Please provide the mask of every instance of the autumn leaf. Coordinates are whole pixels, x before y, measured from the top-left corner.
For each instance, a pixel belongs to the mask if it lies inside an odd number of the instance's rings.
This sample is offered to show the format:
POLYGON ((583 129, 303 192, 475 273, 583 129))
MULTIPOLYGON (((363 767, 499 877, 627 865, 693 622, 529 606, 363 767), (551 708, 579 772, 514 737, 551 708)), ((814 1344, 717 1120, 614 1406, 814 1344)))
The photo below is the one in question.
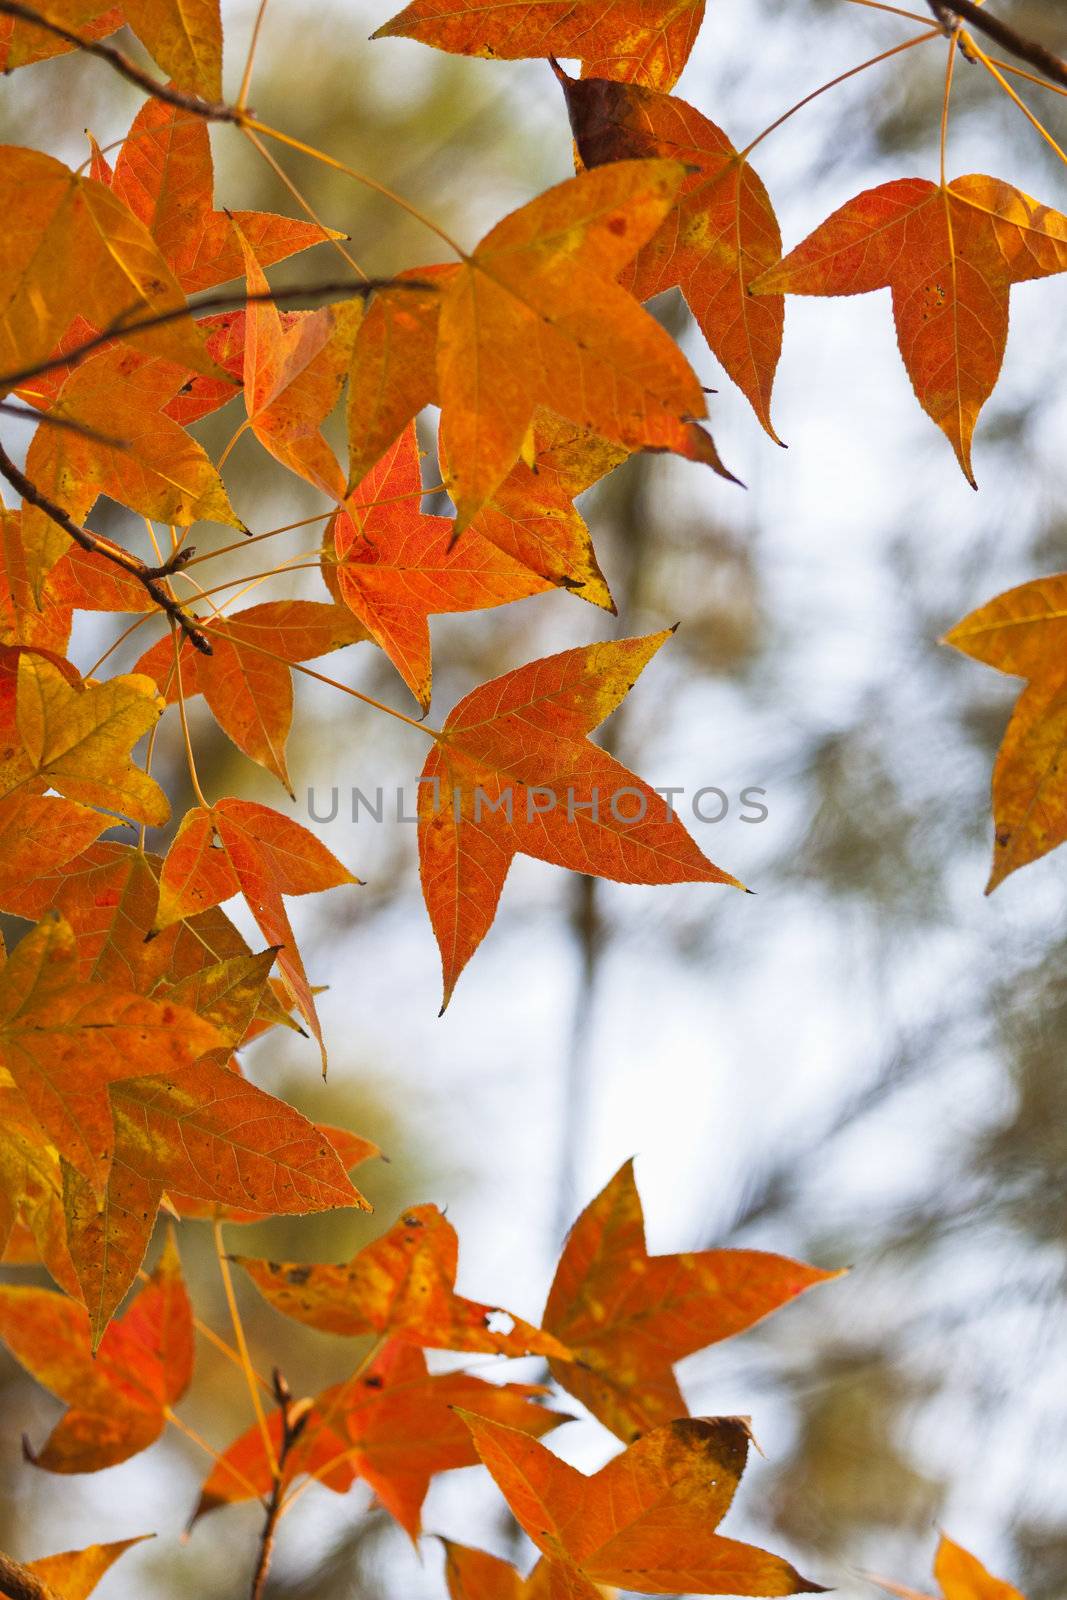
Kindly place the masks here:
POLYGON ((126 21, 157 63, 181 88, 216 102, 222 98, 222 29, 219 0, 122 0, 126 21))
POLYGON ((991 893, 1010 873, 1044 855, 1067 839, 1067 774, 1060 774, 1067 737, 1067 670, 1062 652, 1067 641, 1067 574, 1030 581, 1001 594, 959 622, 942 641, 983 663, 1029 680, 1016 705, 996 759, 993 776, 994 858, 986 893, 991 893))
POLYGON ((327 239, 344 237, 313 223, 256 211, 216 211, 213 207, 214 175, 207 124, 181 109, 151 97, 137 113, 117 158, 110 186, 151 233, 176 279, 188 295, 243 276, 245 267, 238 229, 264 268, 327 239))
MULTIPOLYGON (((287 1485, 308 1474, 335 1492, 344 1494, 358 1479, 367 1483, 386 1510, 416 1539, 420 1531, 420 1511, 433 1475, 477 1464, 477 1455, 458 1409, 503 1423, 536 1438, 571 1419, 536 1402, 547 1392, 537 1386, 515 1384, 495 1385, 463 1372, 429 1374, 422 1351, 392 1341, 350 1379, 327 1389, 315 1397, 295 1447, 287 1459, 283 1481, 287 1485)), ((259 1427, 253 1427, 230 1446, 205 1482, 194 1517, 221 1506, 238 1503, 270 1490, 272 1477, 259 1427)), ((275 1448, 281 1437, 281 1414, 276 1413, 268 1421, 275 1448)))
POLYGON ((450 1600, 550 1600, 549 1566, 541 1560, 525 1580, 509 1562, 487 1552, 442 1538, 446 1558, 445 1575, 450 1600))
POLYGON ((24 786, 0 798, 0 885, 9 882, 18 887, 39 873, 56 869, 84 851, 115 821, 112 817, 56 795, 32 793, 24 786))
POLYGON ((736 1418, 679 1419, 652 1430, 590 1478, 551 1454, 542 1444, 496 1422, 467 1417, 477 1449, 521 1526, 554 1567, 563 1568, 549 1594, 571 1600, 597 1600, 597 1584, 608 1583, 636 1592, 783 1596, 803 1592, 823 1592, 779 1557, 712 1532, 728 1509, 745 1467, 750 1437, 746 1422, 736 1418))
MULTIPOLYGON (((183 293, 146 228, 104 184, 75 174, 55 159, 40 152, 8 146, 0 149, 0 213, 6 221, 0 240, 0 275, 7 296, 0 310, 0 373, 14 373, 47 359, 76 315, 98 330, 175 311, 185 304, 183 293)), ((124 337, 139 348, 165 357, 196 372, 213 373, 214 367, 192 320, 182 318, 124 337)))
POLYGON ((37 1466, 56 1474, 96 1471, 119 1463, 149 1446, 163 1430, 166 1410, 184 1395, 193 1371, 193 1330, 191 1310, 173 1237, 169 1238, 155 1270, 123 1316, 110 1326, 94 1356, 90 1343, 89 1320, 84 1307, 51 1291, 25 1287, 0 1286, 0 1337, 31 1375, 69 1406, 43 1447, 31 1457, 37 1466))
MULTIPOLYGON (((996 1578, 969 1552, 942 1533, 934 1565, 934 1573, 942 1592, 943 1600, 1025 1600, 1020 1591, 1005 1581, 996 1578)), ((873 1575, 871 1580, 887 1592, 904 1600, 931 1600, 931 1597, 873 1575)))
POLYGON ((59 1600, 86 1600, 112 1564, 129 1549, 154 1535, 150 1534, 104 1544, 95 1544, 79 1550, 66 1552, 38 1559, 27 1564, 27 1569, 52 1590, 59 1600))
POLYGON ((674 1362, 707 1346, 737 1334, 815 1284, 838 1276, 784 1257, 757 1250, 722 1249, 653 1256, 646 1249, 643 1212, 631 1162, 626 1162, 572 1226, 543 1313, 544 1326, 572 1350, 571 1360, 550 1362, 553 1377, 624 1441, 687 1413, 672 1370, 674 1362))
POLYGON ((156 1002, 128 992, 78 981, 73 935, 69 926, 54 912, 22 939, 0 973, 0 1062, 45 1136, 100 1196, 104 1190, 114 1142, 108 1087, 118 1078, 164 1070, 177 1074, 222 1042, 216 1028, 172 1002, 156 1002))
POLYGON ((617 280, 643 302, 673 287, 680 288, 714 354, 748 399, 770 437, 781 444, 770 420, 771 391, 782 344, 784 301, 780 295, 749 296, 748 285, 780 260, 782 236, 764 184, 719 128, 685 101, 642 87, 594 78, 575 80, 558 71, 577 147, 587 168, 625 159, 668 157, 685 162, 688 171, 671 211, 617 280))
POLYGON ((341 1265, 273 1262, 245 1256, 235 1257, 270 1304, 278 1311, 318 1330, 351 1337, 373 1332, 416 1344, 445 1349, 515 1356, 524 1354, 567 1355, 565 1344, 501 1308, 470 1301, 455 1293, 458 1253, 457 1232, 434 1205, 425 1204, 407 1210, 388 1232, 341 1265))
MULTIPOLYGON (((278 600, 202 623, 213 649, 211 656, 202 655, 185 640, 180 645, 180 691, 186 700, 202 692, 217 722, 242 752, 274 774, 295 799, 286 761, 286 745, 293 718, 293 692, 291 666, 369 638, 369 633, 346 606, 303 600, 278 600)), ((155 679, 168 705, 179 700, 179 677, 175 667, 175 643, 168 633, 139 658, 135 671, 155 679)))
POLYGON ((143 676, 131 675, 73 686, 63 671, 41 655, 23 653, 18 665, 17 728, 22 746, 0 754, 0 796, 9 796, 22 786, 43 780, 71 801, 107 809, 152 826, 161 826, 169 818, 169 805, 159 785, 131 761, 128 751, 156 722, 164 707, 151 681, 143 676))
POLYGON ((539 405, 554 410, 582 428, 629 449, 669 450, 707 463, 728 478, 709 435, 693 423, 707 414, 702 387, 670 336, 613 280, 668 215, 685 176, 682 165, 667 161, 621 162, 585 173, 552 188, 499 223, 440 287, 436 365, 438 398, 442 409, 440 443, 446 485, 457 510, 457 532, 464 530, 518 461, 539 405))
MULTIPOLYGON (((75 46, 26 20, 5 15, 0 17, 0 72, 6 73, 72 51, 75 46)), ((105 7, 102 0, 54 0, 34 8, 40 15, 48 17, 75 31, 85 40, 98 41, 117 31, 123 24, 124 19, 120 7, 105 7)))
POLYGON ((333 571, 342 599, 396 666, 425 713, 431 697, 430 615, 484 609, 548 590, 552 585, 477 532, 478 517, 463 538, 456 540, 451 519, 422 514, 419 453, 414 427, 410 424, 348 499, 331 524, 337 560, 333 571))
POLYGON ((26 462, 26 474, 45 495, 68 511, 75 521, 83 522, 99 496, 103 494, 147 518, 184 527, 203 519, 244 529, 231 506, 220 475, 201 446, 163 412, 190 375, 188 369, 164 359, 146 359, 142 352, 114 343, 88 356, 68 375, 46 415, 78 425, 67 429, 42 422, 31 443, 26 462))
MULTIPOLYGON (((251 428, 260 442, 281 463, 333 499, 343 501, 345 491, 344 475, 320 428, 336 404, 351 360, 353 344, 363 312, 363 300, 353 297, 312 311, 292 313, 285 319, 274 304, 266 300, 247 306, 244 330, 244 396, 251 428)), ((248 293, 262 295, 270 288, 252 246, 242 238, 248 293)))
MULTIPOLYGON (((262 1221, 273 1213, 231 1205, 223 1205, 217 1200, 195 1199, 172 1190, 165 1196, 171 1208, 184 1219, 218 1220, 237 1225, 251 1224, 262 1221)), ((382 1151, 375 1143, 345 1128, 320 1123, 315 1125, 317 1131, 334 1150, 342 1167, 348 1173, 369 1159, 382 1158, 382 1151)))
POLYGON ((76 1297, 80 1294, 77 1275, 68 1249, 64 1211, 63 1172, 55 1147, 41 1141, 39 1126, 15 1088, 0 1088, 0 1257, 5 1262, 41 1262, 64 1291, 76 1297))
POLYGON ((51 550, 43 556, 33 548, 31 533, 29 549, 21 512, 0 508, 0 643, 7 645, 29 645, 60 653, 66 650, 70 635, 72 619, 71 607, 58 594, 41 595, 41 575, 52 559, 51 550))
POLYGON ((890 287, 899 348, 919 403, 949 438, 967 480, 976 488, 971 462, 971 442, 977 418, 999 375, 1007 337, 1010 286, 1067 270, 1067 218, 999 179, 971 174, 941 186, 922 179, 900 179, 863 192, 838 210, 778 264, 749 284, 752 294, 847 295, 890 287))
POLYGON ((681 74, 703 20, 705 0, 583 0, 563 5, 557 0, 507 0, 488 9, 476 0, 415 0, 371 37, 406 36, 454 53, 508 59, 555 56, 581 59, 586 75, 644 83, 661 90, 670 89, 681 74))
POLYGON ((445 1008, 462 970, 490 928, 511 860, 519 852, 567 869, 632 883, 699 881, 743 885, 710 862, 655 791, 586 737, 616 708, 670 631, 639 638, 582 647, 531 663, 479 687, 457 704, 435 741, 419 782, 419 854, 423 893, 442 955, 445 1008))
POLYGON ((196 807, 186 814, 164 862, 154 933, 243 893, 267 943, 279 948, 278 963, 293 992, 298 1008, 325 1054, 314 1000, 282 898, 360 882, 305 828, 266 806, 236 799, 222 799, 210 808, 196 807))

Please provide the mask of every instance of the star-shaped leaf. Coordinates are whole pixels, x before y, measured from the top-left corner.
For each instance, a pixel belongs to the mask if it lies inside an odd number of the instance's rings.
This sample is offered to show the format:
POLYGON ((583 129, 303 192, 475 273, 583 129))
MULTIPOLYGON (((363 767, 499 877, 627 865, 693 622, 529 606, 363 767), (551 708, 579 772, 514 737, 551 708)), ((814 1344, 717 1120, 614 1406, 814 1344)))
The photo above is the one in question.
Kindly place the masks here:
POLYGON ((1007 337, 1010 286, 1067 270, 1067 218, 1007 183, 985 175, 969 175, 942 186, 920 179, 900 179, 863 192, 840 208, 779 263, 749 285, 754 294, 845 295, 891 287, 899 349, 920 404, 947 436, 972 487, 971 444, 976 420, 999 375, 1007 337))
MULTIPOLYGON (((942 1592, 943 1600, 1025 1600, 1020 1591, 1005 1581, 996 1578, 969 1552, 946 1536, 942 1534, 935 1560, 934 1573, 942 1592)), ((873 1575, 871 1580, 887 1592, 904 1600, 932 1600, 931 1596, 873 1575)))

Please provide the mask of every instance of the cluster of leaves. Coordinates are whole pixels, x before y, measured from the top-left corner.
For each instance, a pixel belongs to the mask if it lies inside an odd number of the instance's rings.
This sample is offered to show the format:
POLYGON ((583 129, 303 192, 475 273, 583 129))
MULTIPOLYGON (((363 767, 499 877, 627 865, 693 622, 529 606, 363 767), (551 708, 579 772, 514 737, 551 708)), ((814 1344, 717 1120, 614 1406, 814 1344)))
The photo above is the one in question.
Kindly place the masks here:
MULTIPOLYGON (((373 282, 303 200, 304 218, 216 208, 207 123, 227 124, 279 169, 264 140, 339 164, 258 120, 247 107, 251 55, 237 102, 223 103, 219 5, 181 0, 53 0, 39 9, 2 0, 0 66, 9 71, 79 47, 102 58, 149 93, 113 159, 95 141, 78 171, 35 149, 0 153, 0 413, 39 421, 21 468, 0 446, 0 472, 21 502, 0 516, 0 910, 33 923, 0 971, 0 1241, 10 1262, 43 1262, 61 1291, 0 1289, 0 1331, 12 1352, 70 1408, 33 1460, 49 1472, 100 1470, 156 1439, 191 1380, 194 1320, 172 1243, 128 1308, 160 1207, 189 1222, 211 1219, 234 1308, 221 1225, 366 1203, 348 1174, 376 1149, 351 1131, 316 1125, 245 1078, 237 1053, 271 1028, 288 1027, 326 1047, 285 899, 359 882, 316 837, 281 810, 231 795, 209 801, 199 783, 186 706, 199 694, 226 736, 288 791, 294 669, 400 720, 430 743, 420 779, 418 847, 425 903, 441 951, 445 1002, 491 925, 515 854, 628 883, 741 883, 708 860, 656 792, 591 740, 671 633, 563 650, 475 688, 433 729, 430 616, 483 609, 560 588, 609 613, 616 609, 575 498, 637 450, 668 451, 731 480, 706 427, 706 393, 686 358, 642 302, 679 287, 711 349, 776 443, 770 408, 788 295, 891 291, 900 349, 920 403, 947 436, 969 480, 974 424, 1000 373, 1011 285, 1067 269, 1067 218, 989 175, 957 178, 937 182, 905 177, 854 197, 784 257, 772 203, 749 158, 770 128, 743 147, 672 92, 703 18, 696 2, 481 5, 416 0, 380 30, 470 55, 547 58, 564 94, 580 170, 503 219, 469 252, 420 217, 454 254, 373 282), (233 610, 192 574, 250 537, 220 469, 243 433, 323 499, 319 599, 288 597, 233 610), (128 674, 82 673, 67 655, 77 611, 115 613, 166 626, 128 674), (197 800, 159 857, 145 843, 171 812, 151 769, 160 718, 173 706, 197 800), (306 665, 357 644, 381 649, 416 702, 415 718, 306 665), (264 269, 317 245, 341 256, 344 276, 301 291, 317 308, 286 310, 264 269), (427 515, 415 417, 438 408, 437 469, 455 515, 427 515), (106 499, 145 519, 154 557, 146 560, 88 525, 106 499), (233 401, 243 415, 217 463, 188 429, 233 401), (157 79, 106 40, 126 22, 165 76, 157 79), (196 555, 187 534, 196 523, 232 527, 238 540, 196 555), (347 387, 347 470, 322 431, 347 387), (265 944, 253 950, 221 907, 241 895, 265 944)), ((680 1358, 745 1328, 828 1273, 756 1251, 648 1257, 633 1174, 625 1167, 574 1226, 539 1328, 455 1295, 456 1235, 434 1207, 418 1207, 343 1267, 236 1259, 274 1308, 318 1329, 377 1341, 357 1371, 306 1401, 254 1372, 236 1313, 234 1359, 245 1371, 257 1421, 215 1461, 197 1511, 262 1498, 267 1516, 254 1592, 264 1583, 275 1523, 310 1480, 338 1493, 362 1479, 413 1538, 431 1476, 482 1459, 543 1558, 527 1581, 487 1554, 447 1546, 452 1600, 528 1595, 590 1600, 604 1588, 781 1595, 815 1588, 782 1559, 714 1534, 744 1469, 750 1435, 739 1419, 690 1419, 672 1369, 680 1358), (624 1441, 625 1451, 587 1480, 538 1442, 566 1417, 542 1404, 548 1390, 427 1369, 422 1347, 545 1357, 553 1380, 624 1441)), ((1067 579, 1055 577, 991 602, 948 636, 961 649, 1030 679, 997 765, 997 880, 1067 837, 1059 628, 1067 579)), ((948 34, 946 100, 960 49, 1010 89, 1001 64, 939 6, 921 33, 876 60, 948 34)), ((54 1593, 85 1595, 122 1545, 50 1559, 33 1579, 54 1593)), ((1000 1591, 948 1545, 938 1560, 946 1600, 1000 1591)))

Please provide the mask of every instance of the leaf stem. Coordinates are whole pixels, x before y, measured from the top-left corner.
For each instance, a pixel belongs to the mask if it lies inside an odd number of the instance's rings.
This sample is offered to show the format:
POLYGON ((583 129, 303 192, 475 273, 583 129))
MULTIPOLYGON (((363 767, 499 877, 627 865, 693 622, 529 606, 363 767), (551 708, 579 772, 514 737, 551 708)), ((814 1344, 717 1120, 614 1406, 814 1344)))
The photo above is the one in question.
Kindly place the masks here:
POLYGON ((928 40, 942 36, 941 29, 932 27, 888 49, 839 74, 805 96, 777 118, 753 139, 738 154, 740 160, 746 159, 756 147, 798 112, 826 92, 869 68, 898 55, 928 40))
POLYGON ((210 810, 210 805, 204 795, 199 782, 189 727, 180 660, 181 645, 176 628, 172 622, 171 628, 174 651, 174 664, 179 712, 188 770, 191 783, 198 803, 206 810, 210 810))
POLYGON ((278 1477, 279 1467, 261 1399, 255 1373, 250 1358, 242 1322, 234 1290, 228 1257, 224 1245, 220 1220, 215 1216, 212 1224, 215 1249, 238 1352, 267 1458, 273 1476, 278 1477))
POLYGON ((987 71, 1024 115, 1040 136, 1063 162, 1067 165, 1067 154, 1049 131, 1012 87, 994 62, 980 47, 970 34, 964 34, 967 45, 987 71))
MULTIPOLYGON (((1067 87, 1067 62, 1041 43, 1022 34, 972 0, 927 0, 927 4, 945 31, 944 20, 946 13, 968 23, 1060 85, 1067 87)), ((952 30, 954 36, 959 31, 958 26, 952 30)))
POLYGON ((940 123, 939 146, 939 162, 940 184, 943 191, 946 186, 946 151, 950 104, 955 62, 962 29, 958 25, 953 31, 949 40, 949 49, 945 75, 940 123))
POLYGON ((168 1423, 210 1457, 228 1473, 241 1482, 242 1486, 256 1499, 262 1500, 262 1496, 248 1477, 212 1446, 201 1435, 174 1412, 170 1406, 164 1406, 163 1415, 168 1423))
POLYGON ((250 90, 255 57, 260 38, 261 31, 268 0, 260 0, 254 23, 238 95, 235 105, 236 111, 243 112, 246 106, 250 90))
POLYGON ((284 144, 345 174, 398 206, 435 234, 462 260, 468 260, 468 254, 447 232, 410 202, 376 180, 309 144, 259 121, 253 117, 247 117, 244 125, 255 132, 284 144))
MULTIPOLYGON (((330 231, 293 181, 256 133, 245 123, 241 131, 273 171, 311 221, 326 232, 330 231)), ((359 265, 340 239, 328 239, 331 245, 360 277, 365 279, 367 275, 359 265)))

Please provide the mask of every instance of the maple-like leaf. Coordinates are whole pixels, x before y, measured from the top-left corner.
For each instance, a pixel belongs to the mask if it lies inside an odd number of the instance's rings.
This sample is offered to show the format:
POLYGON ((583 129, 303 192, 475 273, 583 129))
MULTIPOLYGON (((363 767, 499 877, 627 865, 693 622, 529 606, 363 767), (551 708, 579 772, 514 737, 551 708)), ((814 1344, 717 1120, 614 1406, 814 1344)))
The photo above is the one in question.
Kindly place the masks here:
POLYGON ((165 1410, 178 1401, 188 1388, 193 1368, 193 1319, 174 1240, 170 1236, 156 1268, 125 1314, 109 1327, 94 1357, 85 1307, 51 1291, 26 1287, 0 1286, 0 1337, 25 1368, 69 1407, 33 1460, 37 1466, 58 1474, 94 1471, 120 1463, 150 1445, 164 1429, 165 1410))
POLYGON ((108 1087, 118 1079, 165 1070, 177 1075, 222 1041, 215 1027, 170 1001, 155 1002, 129 992, 78 981, 72 929, 54 912, 22 939, 0 973, 0 1062, 44 1135, 100 1196, 105 1188, 114 1142, 108 1087))
POLYGON ((476 688, 451 711, 424 767, 419 786, 419 854, 423 893, 441 952, 446 1006, 458 977, 491 926, 510 863, 518 852, 573 870, 631 883, 710 882, 744 886, 705 857, 662 797, 586 736, 618 706, 644 667, 670 635, 670 630, 645 637, 580 647, 529 664, 476 688))
MULTIPOLYGON (((314 1399, 301 1434, 285 1463, 285 1484, 309 1473, 336 1493, 345 1493, 356 1480, 365 1480, 383 1506, 415 1540, 420 1532, 420 1512, 433 1474, 477 1464, 477 1454, 456 1408, 503 1423, 527 1436, 539 1437, 571 1418, 536 1403, 547 1391, 537 1386, 515 1384, 495 1385, 463 1372, 429 1374, 422 1351, 391 1341, 348 1381, 326 1389, 314 1399)), ((227 1450, 205 1482, 195 1516, 270 1491, 272 1478, 259 1427, 252 1427, 227 1450)), ((276 1449, 281 1437, 281 1416, 276 1412, 268 1421, 276 1449)))
MULTIPOLYGON (((184 638, 180 643, 180 691, 186 700, 202 692, 217 722, 242 752, 274 774, 295 799, 284 753, 293 715, 292 664, 298 664, 368 638, 369 633, 347 606, 302 600, 282 600, 263 603, 201 624, 212 645, 211 657, 198 652, 184 638)), ((168 705, 180 699, 174 640, 167 633, 138 660, 135 671, 155 679, 168 705)))
MULTIPOLYGON (((551 1579, 550 1564, 542 1559, 525 1580, 510 1563, 487 1552, 442 1538, 445 1553, 445 1576, 450 1600, 551 1600, 551 1579)), ((607 1590, 595 1588, 594 1593, 604 1597, 607 1590)))
MULTIPOLYGON (((355 298, 284 317, 271 301, 260 301, 247 307, 244 328, 244 396, 251 428, 260 442, 276 459, 334 500, 344 499, 345 477, 320 427, 336 404, 351 361, 353 344, 363 312, 363 299, 355 298)), ((242 237, 248 293, 262 295, 270 289, 253 247, 242 237)))
POLYGON ((416 1344, 445 1349, 515 1356, 526 1354, 567 1355, 567 1347, 560 1340, 499 1308, 471 1301, 455 1293, 458 1253, 457 1232, 434 1205, 424 1204, 408 1209, 391 1229, 343 1264, 281 1263, 243 1256, 235 1257, 270 1304, 280 1312, 321 1331, 352 1337, 372 1332, 416 1344))
POLYGON ((485 511, 458 541, 450 518, 422 514, 420 461, 414 426, 410 424, 348 499, 331 524, 337 560, 332 571, 342 599, 391 659, 425 712, 432 696, 429 615, 483 609, 549 590, 553 585, 480 534, 477 527, 485 511))
MULTIPOLYGON (((183 1218, 210 1220, 216 1218, 229 1224, 243 1225, 261 1222, 273 1213, 231 1205, 222 1205, 218 1200, 210 1201, 198 1199, 170 1190, 166 1197, 171 1209, 183 1218)), ((380 1148, 373 1142, 345 1128, 320 1123, 315 1125, 317 1130, 334 1150, 344 1170, 349 1173, 357 1166, 368 1160, 383 1156, 380 1148)))
POLYGON ((587 167, 630 158, 670 157, 684 162, 689 170, 670 213, 617 280, 643 301, 674 287, 680 288, 714 354, 748 399, 769 436, 780 444, 770 419, 771 390, 782 344, 784 301, 781 295, 749 296, 748 285, 781 258, 781 236, 774 210, 764 184, 720 128, 683 100, 646 88, 594 78, 574 80, 559 72, 579 156, 587 167))
POLYGON ((548 1591, 554 1600, 599 1600, 598 1584, 610 1584, 641 1593, 683 1593, 781 1596, 822 1590, 779 1557, 712 1532, 729 1508, 746 1463, 750 1437, 746 1422, 736 1418, 679 1419, 654 1429, 590 1478, 568 1465, 537 1442, 501 1424, 471 1416, 467 1419, 479 1454, 501 1489, 519 1523, 555 1569, 548 1591))
POLYGON ((291 987, 297 1006, 326 1056, 313 996, 282 898, 360 882, 308 830, 274 810, 257 803, 228 798, 208 808, 198 807, 188 811, 167 854, 160 881, 159 905, 153 931, 158 932, 176 922, 218 905, 242 892, 268 944, 279 947, 278 965, 291 987))
POLYGON ((122 0, 125 19, 154 60, 174 81, 176 86, 216 102, 222 98, 222 29, 219 0, 122 0))
MULTIPOLYGON (((100 494, 106 495, 146 518, 185 527, 203 519, 244 529, 232 508, 219 473, 203 448, 163 411, 190 376, 188 370, 164 359, 146 359, 140 351, 115 343, 93 353, 71 371, 46 414, 76 425, 68 428, 41 423, 27 453, 26 472, 36 487, 82 523, 100 494)), ((28 514, 43 516, 35 507, 28 514)))
POLYGON ((0 799, 0 885, 11 882, 16 888, 40 872, 54 870, 81 853, 115 822, 112 817, 56 795, 34 793, 25 785, 0 799))
POLYGON ((838 1275, 785 1257, 756 1250, 722 1249, 653 1256, 646 1249, 643 1212, 631 1162, 625 1163, 573 1225, 562 1254, 543 1315, 544 1326, 572 1350, 572 1360, 550 1362, 553 1377, 625 1441, 687 1412, 672 1370, 675 1361, 742 1331, 812 1286, 838 1275))
MULTIPOLYGON (((498 223, 459 267, 442 280, 434 313, 412 306, 409 314, 437 320, 436 384, 441 416, 440 448, 445 482, 457 511, 457 531, 462 531, 503 481, 524 450, 537 409, 542 406, 627 449, 669 450, 705 462, 729 478, 711 439, 693 420, 706 416, 705 393, 671 337, 614 280, 669 213, 686 173, 679 162, 625 161, 584 173, 552 188, 498 223)), ((351 448, 358 457, 364 448, 357 438, 351 448)))
POLYGON ((64 1211, 63 1171, 55 1147, 41 1140, 41 1129, 15 1088, 0 1088, 0 1257, 6 1263, 41 1262, 61 1288, 76 1298, 80 1293, 77 1274, 69 1252, 64 1211))
POLYGON ((30 645, 61 654, 67 650, 72 622, 72 609, 60 595, 40 593, 43 568, 52 561, 52 550, 58 546, 58 541, 47 540, 47 553, 34 548, 32 532, 28 539, 21 512, 0 508, 0 642, 4 645, 30 645))
POLYGON ((845 204, 779 263, 750 284, 752 294, 847 295, 891 287, 898 346, 919 402, 950 440, 966 478, 976 487, 971 462, 971 442, 977 418, 999 375, 1007 337, 1010 286, 1067 270, 1067 218, 1009 184, 985 175, 968 175, 942 186, 923 179, 901 179, 867 190, 845 204))
POLYGON ((1055 575, 1029 582, 1001 594, 963 619, 945 637, 944 642, 983 663, 1029 680, 1018 701, 997 754, 993 775, 994 857, 986 893, 991 893, 1009 874, 1049 852, 1067 839, 1067 776, 1062 767, 1067 734, 1067 668, 1064 664, 1064 649, 1067 644, 1067 575, 1055 575))
MULTIPOLYGON (((942 1592, 943 1600, 1026 1600, 1020 1591, 1005 1581, 996 1578, 969 1552, 946 1536, 942 1534, 935 1559, 934 1573, 942 1592)), ((933 1600, 929 1595, 873 1575, 871 1581, 901 1600, 933 1600)))
POLYGON ((148 229, 182 288, 189 294, 214 287, 244 274, 245 264, 237 229, 265 267, 339 234, 306 221, 255 211, 216 211, 213 207, 214 176, 208 130, 204 120, 152 97, 137 113, 116 160, 110 185, 148 229))
POLYGON ((154 1535, 149 1534, 103 1544, 96 1544, 77 1550, 60 1553, 27 1563, 28 1570, 61 1600, 86 1600, 112 1564, 129 1549, 154 1535))
POLYGON ((101 682, 71 683, 63 670, 42 655, 23 653, 18 666, 16 725, 20 744, 0 752, 0 796, 8 796, 24 786, 45 782, 70 800, 120 813, 132 820, 159 827, 169 818, 169 805, 159 785, 130 760, 129 749, 155 724, 164 707, 150 678, 129 674, 101 682))
POLYGON ((508 59, 555 56, 581 59, 586 75, 645 83, 663 91, 671 88, 682 72, 703 21, 704 0, 523 0, 506 0, 489 8, 475 0, 415 0, 371 37, 406 36, 454 53, 508 59))
MULTIPOLYGON (((51 156, 32 150, 8 146, 0 148, 0 214, 5 219, 0 241, 0 277, 6 288, 0 309, 0 374, 15 372, 48 359, 76 314, 97 329, 172 312, 185 305, 183 293, 147 229, 103 183, 76 174, 51 156)), ((191 319, 180 319, 123 337, 151 353, 162 355, 197 372, 212 373, 215 368, 191 319)))

